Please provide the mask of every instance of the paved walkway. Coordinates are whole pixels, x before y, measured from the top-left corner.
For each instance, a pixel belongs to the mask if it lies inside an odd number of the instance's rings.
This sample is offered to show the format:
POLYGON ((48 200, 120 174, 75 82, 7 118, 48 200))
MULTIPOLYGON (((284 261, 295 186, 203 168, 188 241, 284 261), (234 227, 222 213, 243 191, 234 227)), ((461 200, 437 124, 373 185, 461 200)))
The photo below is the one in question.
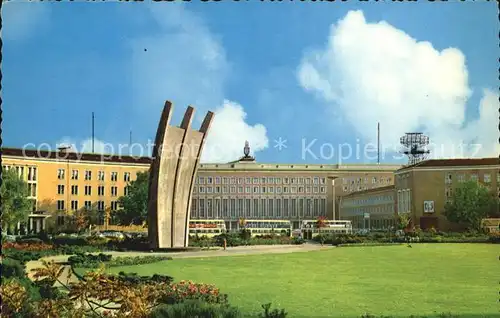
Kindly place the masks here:
MULTIPOLYGON (((115 257, 155 256, 169 256, 174 259, 191 258, 219 257, 228 256, 263 254, 277 254, 297 252, 304 252, 328 249, 334 248, 332 246, 307 243, 302 245, 270 245, 248 246, 229 247, 225 250, 221 249, 206 250, 189 252, 118 252, 116 251, 91 253, 96 254, 102 253, 111 255, 115 257)), ((26 271, 32 280, 32 269, 43 267, 41 260, 26 262, 26 271)), ((55 256, 50 256, 42 259, 48 261, 52 261, 60 263, 66 263, 70 255, 59 255, 55 256)), ((62 279, 66 279, 69 269, 67 265, 61 276, 62 279)))

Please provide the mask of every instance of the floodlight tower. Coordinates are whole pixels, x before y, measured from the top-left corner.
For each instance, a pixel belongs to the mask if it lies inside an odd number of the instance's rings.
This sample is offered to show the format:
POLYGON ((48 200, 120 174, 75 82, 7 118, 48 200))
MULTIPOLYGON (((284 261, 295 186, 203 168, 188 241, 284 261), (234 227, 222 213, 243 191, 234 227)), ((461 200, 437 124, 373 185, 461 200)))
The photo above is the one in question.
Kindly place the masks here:
POLYGON ((402 137, 400 139, 400 143, 404 148, 403 153, 408 156, 408 164, 414 164, 426 159, 430 151, 425 148, 429 143, 429 137, 424 135, 421 133, 407 133, 402 137))

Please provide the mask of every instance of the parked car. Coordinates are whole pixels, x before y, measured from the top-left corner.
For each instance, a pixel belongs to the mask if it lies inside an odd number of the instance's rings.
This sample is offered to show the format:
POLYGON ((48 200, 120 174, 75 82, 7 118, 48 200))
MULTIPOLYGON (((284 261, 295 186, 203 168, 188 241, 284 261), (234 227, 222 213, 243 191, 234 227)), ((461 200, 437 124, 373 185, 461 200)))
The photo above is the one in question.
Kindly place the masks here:
POLYGON ((100 233, 99 237, 103 237, 107 238, 116 239, 122 240, 125 239, 125 235, 121 232, 115 231, 104 231, 100 233))

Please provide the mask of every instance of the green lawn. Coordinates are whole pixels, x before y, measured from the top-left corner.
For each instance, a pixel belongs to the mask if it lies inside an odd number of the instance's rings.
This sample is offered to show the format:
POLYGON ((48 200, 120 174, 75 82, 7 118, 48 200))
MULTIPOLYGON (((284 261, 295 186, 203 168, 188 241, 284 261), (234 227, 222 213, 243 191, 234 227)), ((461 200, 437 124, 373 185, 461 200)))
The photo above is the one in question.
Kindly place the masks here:
POLYGON ((359 317, 365 313, 398 317, 407 317, 412 314, 434 316, 438 313, 449 312, 465 317, 500 317, 499 286, 500 275, 500 245, 472 244, 414 244, 412 249, 404 246, 364 247, 349 247, 302 253, 257 255, 192 259, 180 259, 147 265, 112 268, 111 272, 135 272, 141 275, 164 274, 172 276, 177 280, 192 280, 197 282, 212 283, 229 295, 230 302, 246 312, 258 312, 262 303, 272 302, 274 307, 285 308, 289 313, 289 317, 359 317))

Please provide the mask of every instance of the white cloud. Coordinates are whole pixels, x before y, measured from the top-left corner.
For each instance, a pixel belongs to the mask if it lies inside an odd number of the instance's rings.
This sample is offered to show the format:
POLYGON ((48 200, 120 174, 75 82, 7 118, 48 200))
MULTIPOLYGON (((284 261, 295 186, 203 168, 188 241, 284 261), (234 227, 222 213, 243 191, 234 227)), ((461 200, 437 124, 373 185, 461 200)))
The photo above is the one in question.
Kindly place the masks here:
MULTIPOLYGON (((158 4, 149 7, 151 14, 159 26, 157 33, 147 37, 137 38, 131 41, 133 53, 132 60, 132 76, 134 81, 136 105, 140 105, 137 113, 149 115, 148 122, 157 120, 160 114, 160 108, 166 99, 173 101, 175 109, 179 108, 183 110, 189 105, 196 107, 194 128, 200 124, 206 112, 224 104, 216 112, 214 123, 209 132, 210 145, 224 145, 224 150, 208 153, 209 146, 204 149, 203 158, 212 162, 217 158, 223 161, 237 159, 230 155, 236 155, 235 149, 240 149, 244 140, 255 140, 256 144, 253 150, 258 151, 267 147, 266 130, 262 125, 251 126, 245 122, 245 112, 241 106, 233 102, 225 101, 224 88, 230 69, 224 48, 216 36, 212 34, 201 18, 188 10, 180 3, 166 5, 158 4), (241 128, 238 132, 230 127, 241 128)), ((178 124, 172 121, 172 125, 178 124)))
POLYGON ((381 141, 386 148, 390 145, 398 146, 400 136, 409 131, 422 131, 430 136, 432 143, 442 145, 434 149, 433 157, 457 157, 465 155, 473 155, 472 150, 465 154, 458 153, 458 144, 482 143, 482 150, 475 156, 499 156, 497 123, 498 95, 488 90, 484 91, 480 106, 480 117, 476 120, 466 124, 465 115, 466 104, 471 94, 468 82, 468 75, 464 56, 460 50, 453 48, 438 51, 428 42, 418 41, 407 34, 383 21, 376 23, 368 23, 361 11, 351 11, 332 28, 326 46, 320 49, 307 52, 304 56, 298 70, 298 80, 305 90, 316 94, 334 108, 338 108, 359 134, 369 142, 375 142, 377 121, 381 123, 381 141))
POLYGON ((24 40, 38 33, 43 26, 50 20, 50 6, 46 3, 10 1, 3 3, 2 10, 3 29, 1 33, 4 41, 19 41, 24 40))
POLYGON ((251 148, 252 153, 260 151, 268 147, 268 139, 266 135, 266 129, 263 125, 259 124, 252 126, 246 123, 246 114, 242 106, 234 102, 225 100, 223 105, 215 110, 215 116, 207 138, 200 162, 229 162, 240 158, 243 154, 244 141, 248 141, 251 148))

